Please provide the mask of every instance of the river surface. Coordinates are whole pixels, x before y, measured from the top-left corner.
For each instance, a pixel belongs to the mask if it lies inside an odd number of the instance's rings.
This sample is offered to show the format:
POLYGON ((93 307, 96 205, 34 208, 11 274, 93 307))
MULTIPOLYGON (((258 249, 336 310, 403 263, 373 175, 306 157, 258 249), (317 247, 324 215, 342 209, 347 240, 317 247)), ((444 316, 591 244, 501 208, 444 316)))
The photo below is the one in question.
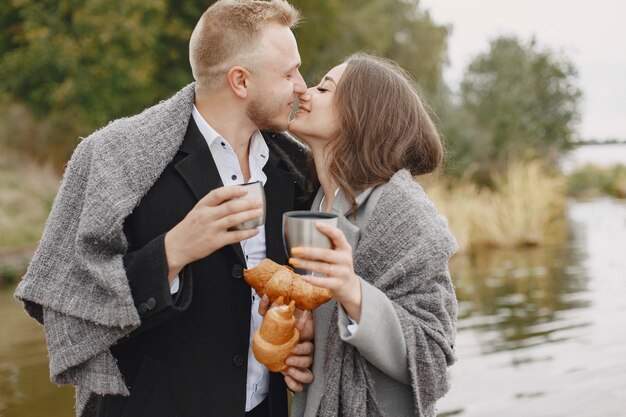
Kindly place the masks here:
MULTIPOLYGON (((459 326, 456 348, 458 361, 450 370, 452 389, 439 404, 439 417, 626 417, 626 200, 599 199, 594 201, 568 203, 567 217, 554 240, 561 243, 530 249, 492 250, 473 255, 456 256, 450 264, 460 303, 459 326)), ((73 390, 69 387, 57 387, 49 382, 48 361, 42 328, 25 314, 20 304, 12 298, 13 287, 0 288, 0 417, 73 417, 73 390)), ((584 164, 585 157, 573 160, 584 164)))
POLYGON ((494 251, 477 256, 455 258, 451 266, 457 288, 460 305, 459 329, 456 348, 458 362, 450 370, 452 389, 439 404, 440 416, 485 417, 613 417, 626 416, 626 201, 602 199, 586 202, 570 202, 568 209, 567 244, 516 251, 494 251))

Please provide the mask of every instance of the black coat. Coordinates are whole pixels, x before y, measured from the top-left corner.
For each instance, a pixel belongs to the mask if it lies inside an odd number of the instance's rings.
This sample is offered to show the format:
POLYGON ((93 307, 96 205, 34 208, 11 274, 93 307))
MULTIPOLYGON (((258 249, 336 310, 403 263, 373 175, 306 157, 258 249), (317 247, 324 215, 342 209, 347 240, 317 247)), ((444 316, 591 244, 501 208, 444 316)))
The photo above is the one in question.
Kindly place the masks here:
MULTIPOLYGON (((170 294, 164 246, 164 234, 181 221, 200 199, 213 189, 223 185, 206 141, 191 118, 185 138, 175 157, 124 223, 124 229, 130 248, 124 259, 134 301, 143 323, 138 330, 114 346, 112 351, 131 393, 130 397, 108 396, 98 398, 98 417, 243 417, 245 413, 248 344, 250 333, 251 289, 243 279, 243 269, 246 265, 240 244, 227 246, 205 258, 189 265, 181 271, 181 288, 173 298, 170 294)), ((303 208, 308 203, 294 204, 301 197, 302 188, 289 164, 284 161, 285 154, 270 146, 270 156, 264 170, 267 176, 265 190, 267 203, 266 226, 267 257, 281 263, 286 261, 282 240, 282 214, 286 211, 303 208)), ((269 403, 271 416, 287 417, 286 388, 282 374, 271 373, 269 403)), ((269 146, 274 138, 264 134, 269 146)))

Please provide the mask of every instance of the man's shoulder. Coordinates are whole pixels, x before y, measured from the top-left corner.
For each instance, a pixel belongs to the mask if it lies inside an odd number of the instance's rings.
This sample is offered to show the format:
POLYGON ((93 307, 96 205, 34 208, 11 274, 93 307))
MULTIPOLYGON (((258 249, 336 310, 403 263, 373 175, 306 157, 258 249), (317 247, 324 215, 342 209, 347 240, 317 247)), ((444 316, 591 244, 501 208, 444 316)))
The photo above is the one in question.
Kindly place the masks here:
POLYGON ((114 138, 125 139, 136 136, 150 136, 164 133, 165 131, 172 130, 182 123, 186 126, 188 120, 190 116, 194 98, 194 85, 190 84, 179 91, 169 98, 151 106, 139 113, 131 116, 124 117, 111 121, 105 126, 95 131, 90 135, 81 141, 94 142, 94 147, 102 146, 114 138))

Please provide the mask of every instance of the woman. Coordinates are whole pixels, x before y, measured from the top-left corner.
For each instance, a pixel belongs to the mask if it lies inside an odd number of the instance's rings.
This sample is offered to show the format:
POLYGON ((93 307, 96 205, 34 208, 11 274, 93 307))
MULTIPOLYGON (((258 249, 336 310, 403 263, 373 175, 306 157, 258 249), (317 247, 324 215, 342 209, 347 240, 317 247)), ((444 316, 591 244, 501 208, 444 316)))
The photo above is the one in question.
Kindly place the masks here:
POLYGON ((311 210, 332 211, 340 214, 339 228, 318 223, 318 229, 332 239, 334 249, 294 248, 289 262, 294 266, 326 274, 326 278, 304 277, 309 283, 332 290, 334 300, 315 310, 315 356, 313 366, 314 382, 294 397, 292 416, 434 416, 436 403, 449 389, 446 367, 453 363, 457 304, 447 265, 457 246, 443 219, 412 176, 434 171, 442 161, 442 146, 436 129, 418 95, 414 84, 406 73, 392 62, 364 54, 356 54, 328 72, 319 85, 310 89, 301 98, 301 104, 288 130, 310 146, 320 187, 311 210))

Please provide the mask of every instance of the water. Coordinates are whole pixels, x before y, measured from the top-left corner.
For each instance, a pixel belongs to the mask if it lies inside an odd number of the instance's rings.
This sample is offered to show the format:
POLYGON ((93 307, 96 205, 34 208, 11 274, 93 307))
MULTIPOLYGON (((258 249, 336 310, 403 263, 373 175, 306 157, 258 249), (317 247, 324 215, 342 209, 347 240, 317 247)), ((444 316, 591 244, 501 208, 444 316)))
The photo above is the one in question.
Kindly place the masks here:
POLYGON ((12 296, 13 288, 0 288, 0 417, 37 417, 41 416, 56 417, 70 417, 74 415, 73 406, 73 388, 66 386, 60 388, 49 382, 48 360, 42 327, 27 316, 22 307, 12 296))
POLYGON ((453 390, 439 403, 440 416, 492 417, 609 417, 626 416, 626 251, 626 201, 602 199, 581 203, 571 202, 568 207, 569 224, 567 244, 528 250, 486 252, 476 257, 454 259, 452 266, 460 302, 460 315, 457 345, 458 363, 450 369, 453 390))

